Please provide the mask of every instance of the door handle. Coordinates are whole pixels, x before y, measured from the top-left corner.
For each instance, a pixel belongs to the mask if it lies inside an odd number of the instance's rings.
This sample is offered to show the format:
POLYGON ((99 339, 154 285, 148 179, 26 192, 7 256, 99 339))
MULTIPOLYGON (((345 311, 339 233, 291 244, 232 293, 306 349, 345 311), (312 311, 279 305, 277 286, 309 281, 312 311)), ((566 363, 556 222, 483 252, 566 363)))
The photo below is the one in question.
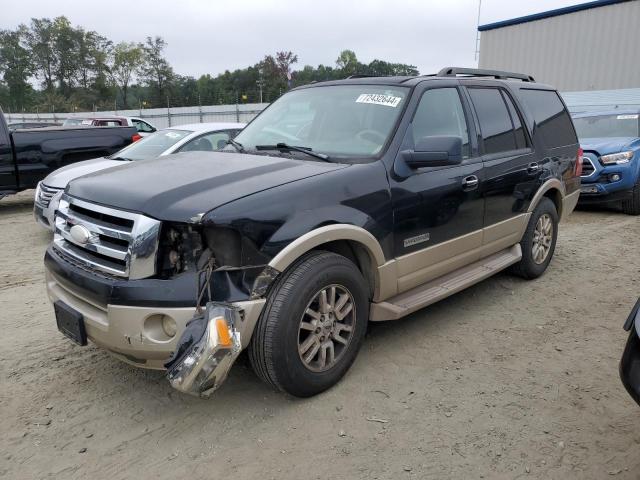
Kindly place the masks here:
POLYGON ((527 172, 531 174, 538 172, 540 168, 539 164, 535 162, 533 162, 529 164, 527 168, 527 172))
POLYGON ((470 176, 466 177, 465 177, 462 182, 463 189, 466 190, 473 190, 477 188, 478 186, 479 181, 477 176, 473 175, 470 176))

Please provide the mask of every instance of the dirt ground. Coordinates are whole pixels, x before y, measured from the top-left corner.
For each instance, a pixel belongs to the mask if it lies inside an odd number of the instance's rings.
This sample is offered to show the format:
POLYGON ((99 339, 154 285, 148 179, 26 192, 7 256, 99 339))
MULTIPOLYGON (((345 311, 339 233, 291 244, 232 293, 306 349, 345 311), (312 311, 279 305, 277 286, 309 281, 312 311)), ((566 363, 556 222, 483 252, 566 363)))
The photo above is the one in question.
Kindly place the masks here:
POLYGON ((242 356, 223 388, 207 401, 188 397, 173 390, 160 372, 147 372, 123 364, 93 346, 77 347, 57 332, 52 309, 45 295, 42 258, 50 236, 35 224, 31 214, 33 191, 0 200, 0 477, 15 479, 49 478, 64 479, 99 478, 378 479, 511 479, 524 478, 569 479, 640 479, 640 411, 623 389, 616 370, 626 337, 622 324, 640 292, 639 219, 608 211, 578 211, 562 226, 554 261, 545 276, 530 283, 503 273, 404 320, 373 326, 353 368, 338 386, 315 398, 299 400, 272 391, 257 379, 242 356))

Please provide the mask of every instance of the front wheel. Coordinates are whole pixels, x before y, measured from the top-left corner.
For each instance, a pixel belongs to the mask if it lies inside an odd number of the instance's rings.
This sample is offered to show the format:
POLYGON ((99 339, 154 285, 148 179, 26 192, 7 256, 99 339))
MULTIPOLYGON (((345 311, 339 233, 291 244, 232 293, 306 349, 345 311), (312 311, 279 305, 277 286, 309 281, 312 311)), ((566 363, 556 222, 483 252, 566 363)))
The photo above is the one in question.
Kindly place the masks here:
POLYGON ((262 380, 278 389, 300 397, 308 397, 328 389, 339 381, 354 361, 366 332, 369 305, 367 284, 356 266, 349 259, 333 253, 316 251, 303 256, 278 279, 268 297, 267 302, 256 327, 249 348, 249 356, 253 369, 262 380))
POLYGON ((559 218, 555 205, 549 198, 544 197, 540 202, 533 212, 529 220, 526 230, 520 243, 522 251, 522 259, 512 269, 515 274, 526 279, 533 279, 539 277, 545 272, 553 256, 557 239, 559 218))
POLYGON ((623 200, 622 205, 622 209, 625 214, 632 215, 640 215, 640 184, 636 184, 632 190, 631 195, 629 199, 623 200))

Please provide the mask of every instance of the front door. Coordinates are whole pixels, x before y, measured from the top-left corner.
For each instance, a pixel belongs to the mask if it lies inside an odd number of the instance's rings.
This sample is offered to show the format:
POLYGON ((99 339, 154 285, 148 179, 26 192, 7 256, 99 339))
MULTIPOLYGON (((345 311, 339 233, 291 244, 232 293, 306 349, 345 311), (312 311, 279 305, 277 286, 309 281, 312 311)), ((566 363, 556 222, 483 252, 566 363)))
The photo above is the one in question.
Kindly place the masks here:
POLYGON ((403 148, 412 148, 421 137, 449 135, 462 137, 463 159, 460 165, 441 167, 430 167, 411 170, 398 168, 398 162, 404 162, 399 154, 390 179, 394 212, 394 250, 397 263, 398 291, 402 292, 445 274, 477 259, 481 248, 484 210, 484 201, 481 194, 483 179, 482 162, 473 139, 474 128, 469 120, 468 104, 456 85, 425 89, 418 103, 405 136, 403 148))

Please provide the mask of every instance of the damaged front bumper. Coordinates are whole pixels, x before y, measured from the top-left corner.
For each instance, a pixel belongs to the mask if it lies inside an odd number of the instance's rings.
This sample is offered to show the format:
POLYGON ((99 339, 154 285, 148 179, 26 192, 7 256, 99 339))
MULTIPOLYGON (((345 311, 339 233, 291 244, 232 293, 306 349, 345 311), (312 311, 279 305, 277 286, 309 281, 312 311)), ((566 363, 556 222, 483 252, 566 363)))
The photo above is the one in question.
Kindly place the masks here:
POLYGON ((231 367, 242 349, 241 335, 237 327, 241 321, 241 311, 236 305, 210 302, 204 311, 198 313, 190 320, 176 346, 176 350, 166 364, 167 370, 167 377, 172 387, 184 393, 200 397, 208 397, 224 382, 231 367))
MULTIPOLYGON (((51 302, 61 301, 82 315, 88 339, 120 360, 138 367, 165 370, 164 365, 177 348, 178 340, 196 311, 195 307, 173 307, 161 304, 141 306, 126 304, 102 303, 87 295, 87 291, 80 290, 77 285, 65 281, 50 270, 45 270, 47 292, 51 302), (162 318, 172 318, 175 322, 175 334, 169 337, 162 329, 162 318)), ((241 350, 247 347, 265 302, 264 298, 246 301, 235 302, 231 304, 240 310, 240 319, 233 327, 239 332, 241 340, 241 350)))

